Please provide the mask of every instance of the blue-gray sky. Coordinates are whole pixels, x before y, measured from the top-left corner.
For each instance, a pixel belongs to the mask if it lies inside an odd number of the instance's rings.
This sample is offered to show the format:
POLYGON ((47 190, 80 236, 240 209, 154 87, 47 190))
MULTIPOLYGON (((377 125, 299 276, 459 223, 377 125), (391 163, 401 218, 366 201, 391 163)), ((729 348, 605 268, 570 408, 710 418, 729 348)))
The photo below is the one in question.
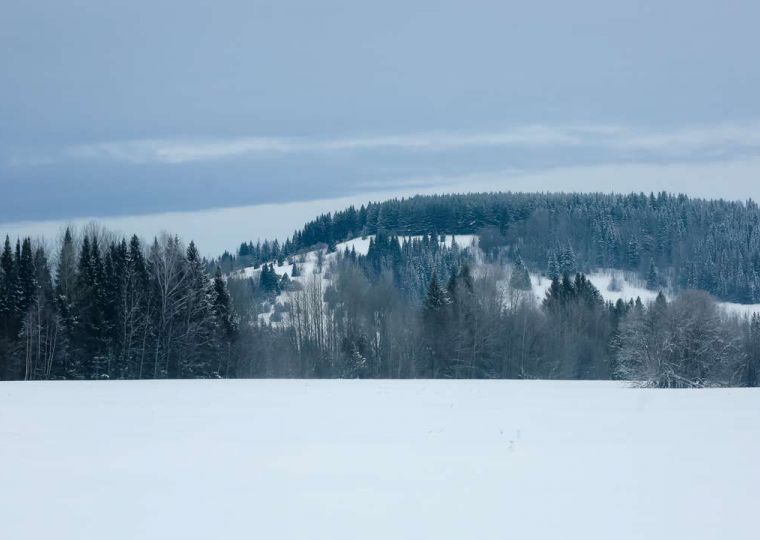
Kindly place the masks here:
MULTIPOLYGON (((733 179, 714 164, 753 160, 760 152, 760 32, 760 3, 753 1, 482 1, 286 1, 28 0, 4 3, 0 25, 0 222, 139 214, 335 197, 401 185, 409 186, 510 170, 531 172, 602 165, 707 163, 716 181, 734 182, 731 197, 757 196, 752 173, 733 179)), ((639 190, 635 177, 618 189, 639 190)), ((580 179, 574 189, 587 189, 580 179)))

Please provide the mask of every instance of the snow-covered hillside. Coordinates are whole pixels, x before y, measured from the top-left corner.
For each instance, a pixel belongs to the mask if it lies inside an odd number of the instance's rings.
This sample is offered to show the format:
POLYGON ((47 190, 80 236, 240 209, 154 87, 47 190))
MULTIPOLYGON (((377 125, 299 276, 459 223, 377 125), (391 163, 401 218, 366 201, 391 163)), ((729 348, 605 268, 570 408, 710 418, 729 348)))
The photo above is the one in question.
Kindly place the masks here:
POLYGON ((268 538, 393 539, 531 538, 550 539, 757 539, 756 507, 760 488, 760 391, 738 389, 670 391, 635 389, 608 382, 474 381, 208 381, 5 383, 0 384, 0 479, 0 530, 6 539, 111 540, 268 538))
MULTIPOLYGON (((322 282, 323 291, 330 281, 329 273, 324 271, 339 252, 355 250, 358 255, 366 255, 372 235, 339 243, 335 253, 328 253, 326 249, 309 251, 286 261, 281 265, 274 263, 275 272, 279 275, 287 273, 290 277, 292 273, 292 260, 296 261, 301 274, 294 279, 302 285, 314 276, 322 282), (319 251, 323 252, 322 271, 318 270, 319 251)), ((645 304, 655 300, 657 292, 646 289, 642 284, 634 280, 625 272, 613 269, 603 269, 588 274, 587 277, 600 292, 604 299, 613 302, 621 299, 626 302, 640 298, 645 304), (612 286, 613 277, 616 283, 612 286)), ((539 302, 544 299, 551 282, 547 277, 533 272, 530 276, 535 298, 539 302)), ((722 302, 718 304, 728 312, 742 316, 760 312, 760 304, 749 305, 722 302)), ((445 243, 448 247, 454 241, 463 248, 473 249, 478 243, 478 235, 445 235, 445 243)), ((258 278, 262 270, 249 267, 233 274, 232 278, 258 278)), ((259 316, 260 322, 269 322, 275 310, 275 305, 263 305, 264 311, 259 316)), ((285 292, 278 297, 277 302, 283 305, 290 301, 291 293, 285 292)), ((401 237, 401 241, 419 237, 401 237)), ((287 316, 284 312, 282 316, 284 321, 287 316)), ((481 256, 475 258, 481 261, 481 256)))
MULTIPOLYGON (((326 248, 306 252, 286 260, 281 265, 273 261, 274 270, 280 276, 287 273, 290 278, 304 285, 311 279, 320 279, 323 291, 330 282, 329 272, 326 271, 339 253, 346 251, 355 251, 357 255, 366 255, 369 249, 370 240, 375 236, 371 235, 350 240, 337 244, 335 252, 329 253, 326 248), (296 262, 299 272, 299 276, 292 278, 292 262, 296 262), (322 259, 322 269, 319 268, 319 259, 321 255, 322 259)), ((454 241, 462 248, 469 249, 477 245, 478 239, 476 235, 446 235, 440 244, 450 247, 454 241)), ((261 273, 261 268, 248 267, 233 274, 231 278, 251 278, 258 279, 261 273)), ((259 316, 259 320, 264 323, 269 322, 275 310, 275 305, 265 305, 263 311, 259 316)), ((277 302, 284 305, 291 300, 291 292, 285 291, 277 298, 277 302)), ((398 238, 402 243, 406 240, 420 239, 420 236, 403 236, 398 238)), ((287 317, 287 313, 283 313, 282 317, 287 317)))
MULTIPOLYGON (((307 277, 315 273, 319 252, 320 250, 324 257, 324 264, 326 265, 337 256, 338 252, 355 250, 357 255, 366 255, 369 249, 370 241, 375 235, 371 235, 361 238, 357 238, 336 244, 336 252, 328 253, 326 249, 308 251, 294 257, 298 264, 301 275, 297 280, 302 281, 307 277)), ((441 245, 451 246, 454 241, 461 247, 466 248, 477 244, 477 235, 447 235, 441 245)), ((233 277, 254 277, 260 275, 260 270, 253 267, 248 267, 237 273, 233 277)), ((281 265, 274 263, 274 268, 277 274, 291 273, 292 263, 287 260, 281 265)), ((422 238, 418 236, 399 237, 400 242, 422 238)))

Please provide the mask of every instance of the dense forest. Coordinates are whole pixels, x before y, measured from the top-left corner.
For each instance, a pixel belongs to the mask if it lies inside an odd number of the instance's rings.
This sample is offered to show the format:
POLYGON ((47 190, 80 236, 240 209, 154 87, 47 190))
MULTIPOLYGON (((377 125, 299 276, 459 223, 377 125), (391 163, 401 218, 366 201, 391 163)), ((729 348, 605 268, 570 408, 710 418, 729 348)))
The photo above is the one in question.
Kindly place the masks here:
MULTIPOLYGON (((713 298, 703 291, 684 291, 669 300, 661 292, 650 306, 639 299, 609 303, 582 273, 554 275, 544 301, 535 302, 527 269, 520 257, 508 265, 477 250, 440 242, 433 235, 411 240, 381 234, 371 242, 367 256, 339 250, 328 265, 296 283, 283 274, 279 290, 265 289, 253 278, 229 280, 233 298, 242 299, 236 310, 252 331, 247 338, 260 354, 241 368, 256 376, 416 378, 484 378, 626 379, 663 387, 685 387, 711 385, 757 386, 760 366, 760 317, 741 317, 721 311, 713 298), (258 300, 276 305, 268 324, 258 319, 258 300), (416 275, 415 286, 409 286, 409 273, 416 275)), ((265 267, 266 274, 271 276, 272 266, 265 267)))
POLYGON ((285 242, 243 243, 236 254, 225 254, 216 262, 226 271, 286 257, 319 243, 331 245, 346 239, 382 231, 403 235, 418 235, 431 233, 480 234, 482 248, 487 251, 508 247, 519 251, 526 264, 536 271, 548 271, 565 250, 571 250, 579 270, 586 272, 594 268, 613 268, 634 271, 646 280, 655 269, 659 283, 677 290, 701 289, 722 300, 741 303, 760 303, 760 210, 756 203, 692 199, 684 195, 663 194, 637 194, 623 195, 542 193, 489 193, 458 195, 421 196, 386 201, 323 215, 308 223, 285 242))
POLYGON ((318 218, 285 242, 243 243, 238 253, 212 261, 202 259, 195 245, 166 235, 146 244, 136 237, 123 238, 93 227, 79 233, 67 229, 53 249, 31 239, 5 240, 0 260, 0 377, 7 379, 121 379, 239 377, 516 378, 625 379, 663 387, 719 385, 756 386, 760 377, 760 317, 741 317, 723 312, 710 294, 735 300, 740 285, 753 300, 758 267, 758 208, 752 203, 712 202, 665 195, 648 196, 481 194, 477 195, 422 197, 369 205, 318 218), (649 305, 639 300, 607 302, 583 273, 594 267, 618 267, 640 276, 650 289, 667 291, 649 305), (551 284, 544 300, 535 301, 528 271, 541 272, 551 284), (441 241, 443 233, 477 233, 479 248, 441 241), (338 248, 339 241, 372 233, 367 253, 338 248), (317 265, 305 276, 302 259, 308 250, 317 255, 317 265), (232 270, 251 266, 257 270, 243 274, 232 270))
POLYGON ((147 250, 137 237, 117 239, 103 231, 91 231, 76 239, 67 228, 56 253, 53 271, 44 245, 34 245, 29 238, 16 242, 14 249, 7 237, 0 258, 0 372, 5 379, 74 379, 188 377, 228 376, 237 329, 225 281, 220 272, 209 276, 194 244, 184 247, 176 237, 157 238, 147 250))

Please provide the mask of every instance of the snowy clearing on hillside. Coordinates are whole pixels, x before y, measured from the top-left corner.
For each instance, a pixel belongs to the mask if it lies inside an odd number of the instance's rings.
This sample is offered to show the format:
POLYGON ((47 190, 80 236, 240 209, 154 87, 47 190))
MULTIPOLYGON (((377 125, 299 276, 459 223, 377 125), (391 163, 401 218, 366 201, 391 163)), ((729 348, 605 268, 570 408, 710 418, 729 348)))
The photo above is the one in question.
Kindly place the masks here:
POLYGON ((4 538, 109 539, 345 538, 410 539, 428 538, 657 539, 757 538, 756 504, 760 497, 760 390, 737 389, 689 391, 634 389, 608 382, 491 381, 367 381, 209 380, 205 381, 18 383, 0 384, 0 459, 4 465, 0 487, 0 519, 4 538))
MULTIPOLYGON (((602 270, 586 274, 587 279, 597 288, 604 299, 608 301, 615 302, 619 299, 626 301, 640 297, 645 304, 656 299, 658 293, 632 283, 627 280, 623 272, 619 272, 614 270, 602 270), (618 279, 619 290, 610 290, 610 283, 614 276, 618 279)), ((538 300, 543 300, 551 284, 551 279, 532 273, 531 278, 535 295, 538 300)))
MULTIPOLYGON (((659 292, 649 290, 638 283, 629 281, 626 272, 610 269, 593 271, 585 276, 598 289, 604 300, 614 302, 621 299, 625 302, 639 298, 646 304, 655 300, 659 292), (610 284, 614 276, 617 280, 617 286, 611 289, 610 284)), ((760 304, 741 304, 726 302, 718 302, 718 306, 731 314, 742 316, 750 316, 755 313, 760 313, 760 304)), ((531 274, 531 281, 536 299, 540 302, 544 299, 551 284, 551 280, 538 274, 531 274)), ((668 290, 662 292, 669 298, 673 298, 668 290)))

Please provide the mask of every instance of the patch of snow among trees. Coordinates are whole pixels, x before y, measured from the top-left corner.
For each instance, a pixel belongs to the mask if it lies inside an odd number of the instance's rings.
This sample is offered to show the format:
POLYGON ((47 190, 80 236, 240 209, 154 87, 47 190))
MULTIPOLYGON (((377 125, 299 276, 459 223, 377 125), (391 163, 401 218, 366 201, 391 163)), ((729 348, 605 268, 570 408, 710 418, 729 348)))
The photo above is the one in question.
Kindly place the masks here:
MULTIPOLYGON (((644 305, 655 300, 659 291, 649 290, 626 272, 610 269, 605 269, 586 274, 587 279, 598 289, 604 300, 615 303, 619 300, 626 302, 640 298, 644 305)), ((760 313, 760 304, 741 304, 726 302, 718 302, 718 306, 732 314, 751 316, 754 313, 760 313)), ((545 276, 533 273, 531 279, 534 295, 538 301, 542 301, 545 297, 551 283, 550 279, 545 276)), ((669 298, 675 296, 666 289, 662 292, 669 298)))
POLYGON ((760 483, 760 392, 754 389, 670 390, 635 389, 615 382, 490 381, 206 380, 39 383, 3 383, 0 387, 0 459, 4 465, 0 487, 0 520, 3 538, 50 538, 70 540, 279 538, 382 539, 454 538, 673 539, 757 538, 756 508, 760 483))
MULTIPOLYGON (((634 283, 628 280, 624 273, 612 270, 603 270, 586 274, 587 279, 598 289, 603 298, 607 301, 615 302, 620 299, 624 301, 635 300, 638 296, 645 304, 656 299, 658 291, 647 290, 644 286, 634 283), (614 279, 615 286, 611 287, 610 286, 614 279)), ((551 284, 551 280, 545 276, 535 274, 531 274, 531 280, 537 300, 543 300, 551 284)))

